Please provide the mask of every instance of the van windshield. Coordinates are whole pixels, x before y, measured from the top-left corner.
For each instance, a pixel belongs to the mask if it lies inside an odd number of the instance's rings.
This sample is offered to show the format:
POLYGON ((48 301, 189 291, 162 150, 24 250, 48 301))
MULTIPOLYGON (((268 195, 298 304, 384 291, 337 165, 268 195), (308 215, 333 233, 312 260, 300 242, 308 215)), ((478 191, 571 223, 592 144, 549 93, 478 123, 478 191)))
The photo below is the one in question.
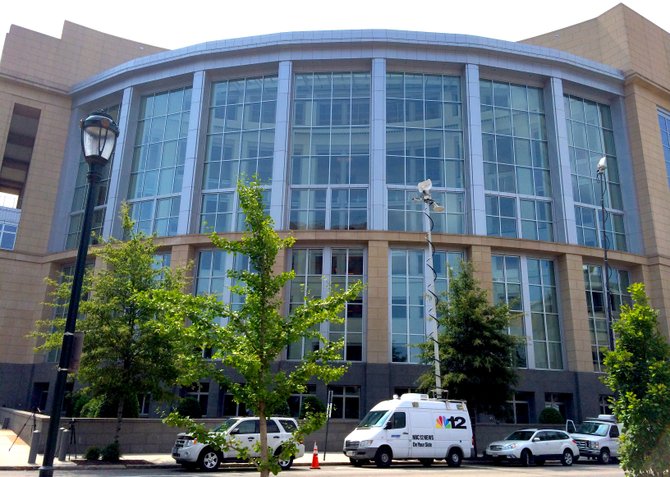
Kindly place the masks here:
POLYGON ((383 422, 385 417, 390 411, 382 410, 376 411, 370 411, 363 419, 357 427, 360 428, 364 428, 377 427, 381 426, 383 422))
POLYGON ((584 422, 578 426, 576 432, 582 434, 586 434, 600 436, 606 436, 608 432, 609 425, 608 424, 592 422, 584 422))

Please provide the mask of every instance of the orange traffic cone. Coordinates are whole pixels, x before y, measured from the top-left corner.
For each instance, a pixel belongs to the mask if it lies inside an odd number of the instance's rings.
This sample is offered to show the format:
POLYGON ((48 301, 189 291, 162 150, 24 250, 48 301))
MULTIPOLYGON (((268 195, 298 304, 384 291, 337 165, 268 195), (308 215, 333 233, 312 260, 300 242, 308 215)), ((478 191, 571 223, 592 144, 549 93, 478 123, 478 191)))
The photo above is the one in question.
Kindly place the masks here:
POLYGON ((311 465, 310 469, 320 469, 318 458, 318 448, 316 442, 314 443, 313 452, 313 456, 311 465))

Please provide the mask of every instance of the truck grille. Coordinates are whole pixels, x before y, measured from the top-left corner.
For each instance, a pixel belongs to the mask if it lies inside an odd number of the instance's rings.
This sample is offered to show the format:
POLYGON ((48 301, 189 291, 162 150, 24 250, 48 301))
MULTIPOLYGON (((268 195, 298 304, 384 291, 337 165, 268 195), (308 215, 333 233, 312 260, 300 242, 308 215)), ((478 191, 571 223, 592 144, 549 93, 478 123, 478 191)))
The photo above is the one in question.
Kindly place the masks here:
POLYGON ((575 440, 577 445, 580 450, 587 449, 588 445, 588 441, 584 440, 580 440, 578 439, 576 440, 575 440))

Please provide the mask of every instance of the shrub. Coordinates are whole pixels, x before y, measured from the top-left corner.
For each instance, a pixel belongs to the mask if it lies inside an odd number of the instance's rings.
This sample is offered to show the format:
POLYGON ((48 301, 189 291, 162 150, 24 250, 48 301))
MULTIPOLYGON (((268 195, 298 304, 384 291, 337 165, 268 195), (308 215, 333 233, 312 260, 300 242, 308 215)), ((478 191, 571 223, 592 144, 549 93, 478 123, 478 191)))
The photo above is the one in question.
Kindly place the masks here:
POLYGON ((552 407, 548 407, 543 409, 540 414, 538 420, 540 424, 564 424, 565 420, 559 411, 552 407))
POLYGON ((188 397, 181 400, 178 404, 176 409, 178 413, 182 416, 186 416, 195 419, 202 417, 202 413, 199 402, 194 398, 188 397))
POLYGON ((87 460, 91 460, 96 461, 100 459, 100 449, 96 447, 91 447, 86 450, 84 457, 87 460))
POLYGON ((104 447, 101 451, 101 457, 103 461, 110 462, 118 462, 120 458, 120 448, 118 442, 114 442, 104 447))

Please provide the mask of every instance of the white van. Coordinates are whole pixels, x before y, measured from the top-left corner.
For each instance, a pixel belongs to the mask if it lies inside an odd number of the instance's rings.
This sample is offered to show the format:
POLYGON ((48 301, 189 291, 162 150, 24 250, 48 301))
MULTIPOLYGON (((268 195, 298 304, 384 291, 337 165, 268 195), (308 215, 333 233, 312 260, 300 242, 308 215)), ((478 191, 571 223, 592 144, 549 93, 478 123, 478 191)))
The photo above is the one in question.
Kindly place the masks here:
POLYGON ((374 406, 357 427, 345 438, 343 451, 353 465, 358 466, 373 460, 378 467, 389 467, 393 459, 417 459, 425 466, 430 466, 435 459, 446 459, 448 466, 459 467, 463 458, 474 458, 473 434, 469 416, 465 402, 431 399, 425 394, 409 393, 393 399, 381 402, 374 406))

